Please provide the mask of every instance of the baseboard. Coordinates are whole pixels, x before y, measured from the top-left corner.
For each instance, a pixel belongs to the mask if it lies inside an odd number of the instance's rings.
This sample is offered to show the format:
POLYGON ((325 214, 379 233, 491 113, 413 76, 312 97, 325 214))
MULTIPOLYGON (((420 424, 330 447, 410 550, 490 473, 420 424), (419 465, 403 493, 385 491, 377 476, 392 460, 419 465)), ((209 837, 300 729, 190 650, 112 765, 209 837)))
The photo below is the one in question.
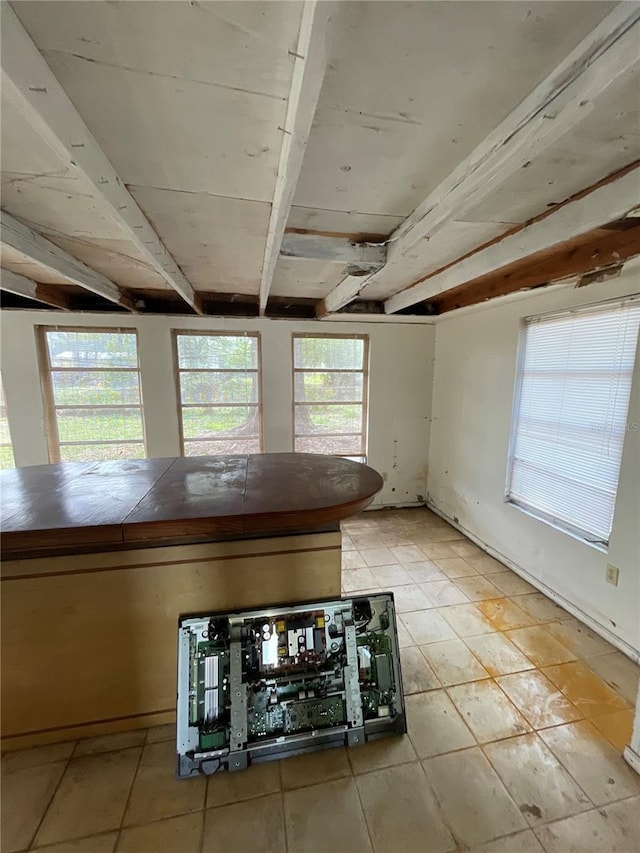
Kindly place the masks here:
POLYGON ((630 745, 624 748, 623 756, 627 763, 631 766, 633 770, 640 775, 640 756, 630 745))
POLYGON ((489 554, 507 566, 518 575, 583 623, 596 633, 636 663, 640 663, 640 650, 635 649, 578 607, 522 568, 444 512, 430 499, 427 499, 427 507, 444 520, 489 554))

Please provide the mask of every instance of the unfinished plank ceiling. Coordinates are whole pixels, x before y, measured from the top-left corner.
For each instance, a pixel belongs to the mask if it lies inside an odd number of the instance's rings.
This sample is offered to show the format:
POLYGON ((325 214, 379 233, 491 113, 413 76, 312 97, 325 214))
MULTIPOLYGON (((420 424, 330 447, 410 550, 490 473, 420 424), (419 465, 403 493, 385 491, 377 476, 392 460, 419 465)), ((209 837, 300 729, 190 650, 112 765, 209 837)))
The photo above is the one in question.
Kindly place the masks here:
POLYGON ((523 288, 537 287, 618 266, 639 251, 640 168, 640 3, 574 2, 139 2, 33 2, 2 4, 2 292, 5 306, 45 305, 59 309, 295 316, 435 315, 523 288))

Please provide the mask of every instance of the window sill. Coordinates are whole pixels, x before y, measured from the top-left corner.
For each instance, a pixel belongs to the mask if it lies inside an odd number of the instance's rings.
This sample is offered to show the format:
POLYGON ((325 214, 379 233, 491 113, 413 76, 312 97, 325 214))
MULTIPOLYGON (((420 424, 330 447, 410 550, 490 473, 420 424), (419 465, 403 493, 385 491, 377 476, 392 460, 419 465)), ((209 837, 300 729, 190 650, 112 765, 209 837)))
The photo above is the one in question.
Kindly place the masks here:
POLYGON ((518 503, 505 496, 504 503, 512 507, 526 515, 564 534, 569 536, 575 540, 596 550, 603 554, 608 555, 609 545, 587 539, 584 534, 542 513, 518 503))

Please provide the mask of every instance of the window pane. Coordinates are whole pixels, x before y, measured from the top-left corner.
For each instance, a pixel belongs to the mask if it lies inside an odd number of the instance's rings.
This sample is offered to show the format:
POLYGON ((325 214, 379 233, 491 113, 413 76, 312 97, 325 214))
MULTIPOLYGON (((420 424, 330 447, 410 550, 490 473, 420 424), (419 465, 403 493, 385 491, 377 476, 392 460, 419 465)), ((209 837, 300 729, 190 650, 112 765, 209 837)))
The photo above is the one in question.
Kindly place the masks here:
POLYGON ((258 366, 258 341, 256 337, 250 336, 215 335, 177 335, 178 359, 179 368, 256 370, 258 366))
POLYGON ((189 404, 200 403, 216 404, 223 403, 258 403, 258 372, 221 373, 190 371, 180 373, 181 399, 183 403, 189 404))
POLYGON ((349 456, 363 456, 363 449, 361 436, 322 436, 301 437, 295 437, 295 452, 319 453, 349 456))
POLYGON ((60 372, 52 370, 52 381, 54 401, 57 406, 70 405, 82 406, 87 405, 115 405, 138 404, 140 400, 139 380, 137 371, 128 372, 116 371, 69 371, 60 372))
POLYGON ((589 308, 561 315, 533 318, 525 325, 521 340, 522 351, 519 392, 515 410, 508 497, 515 502, 571 530, 581 532, 587 539, 606 544, 610 534, 616 498, 640 317, 640 305, 627 302, 589 308))
POLYGON ((295 337, 294 342, 294 364, 295 368, 318 369, 354 369, 359 370, 363 368, 364 350, 364 340, 356 338, 325 338, 295 337))
POLYGON ((145 450, 142 442, 136 443, 108 444, 85 445, 64 445, 60 447, 60 457, 62 462, 102 461, 122 459, 133 459, 144 458, 145 450))
POLYGON ((7 416, 6 406, 2 384, 0 382, 0 469, 6 469, 15 467, 7 416))
MULTIPOLYGON (((141 412, 139 408, 107 409, 86 408, 82 408, 57 410, 57 419, 59 442, 108 441, 125 441, 133 439, 143 440, 143 429, 141 412)), ((89 455, 88 459, 97 458, 89 455)))
POLYGON ((61 331, 47 331, 46 335, 51 367, 79 367, 83 368, 106 367, 138 367, 136 337, 135 333, 114 332, 61 331))
POLYGON ((259 407, 215 407, 202 407, 186 408, 182 410, 183 420, 183 433, 185 440, 191 438, 216 438, 219 434, 228 437, 259 437, 259 407))
POLYGON ((295 397, 295 402, 355 401, 361 401, 363 397, 363 373, 317 372, 295 373, 294 381, 295 397))
POLYGON ((363 410, 361 405, 348 405, 295 405, 295 429, 296 435, 300 435, 320 433, 362 433, 362 416, 363 410))
POLYGON ((184 454, 187 456, 210 455, 252 454, 260 452, 260 438, 247 438, 239 437, 237 438, 214 440, 185 440, 184 445, 184 454))

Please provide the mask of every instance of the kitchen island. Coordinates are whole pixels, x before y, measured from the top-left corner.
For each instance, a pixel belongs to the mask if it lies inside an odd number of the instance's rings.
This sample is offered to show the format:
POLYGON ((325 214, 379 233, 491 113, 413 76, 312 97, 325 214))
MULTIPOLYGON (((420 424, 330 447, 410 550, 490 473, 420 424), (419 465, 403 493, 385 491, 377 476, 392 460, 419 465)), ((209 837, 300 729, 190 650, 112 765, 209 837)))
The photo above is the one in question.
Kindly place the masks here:
POLYGON ((383 485, 379 474, 365 465, 334 457, 285 453, 271 454, 114 461, 37 466, 2 472, 2 748, 9 749, 162 724, 174 720, 177 622, 180 614, 243 608, 340 596, 341 537, 338 522, 366 508, 383 485))

